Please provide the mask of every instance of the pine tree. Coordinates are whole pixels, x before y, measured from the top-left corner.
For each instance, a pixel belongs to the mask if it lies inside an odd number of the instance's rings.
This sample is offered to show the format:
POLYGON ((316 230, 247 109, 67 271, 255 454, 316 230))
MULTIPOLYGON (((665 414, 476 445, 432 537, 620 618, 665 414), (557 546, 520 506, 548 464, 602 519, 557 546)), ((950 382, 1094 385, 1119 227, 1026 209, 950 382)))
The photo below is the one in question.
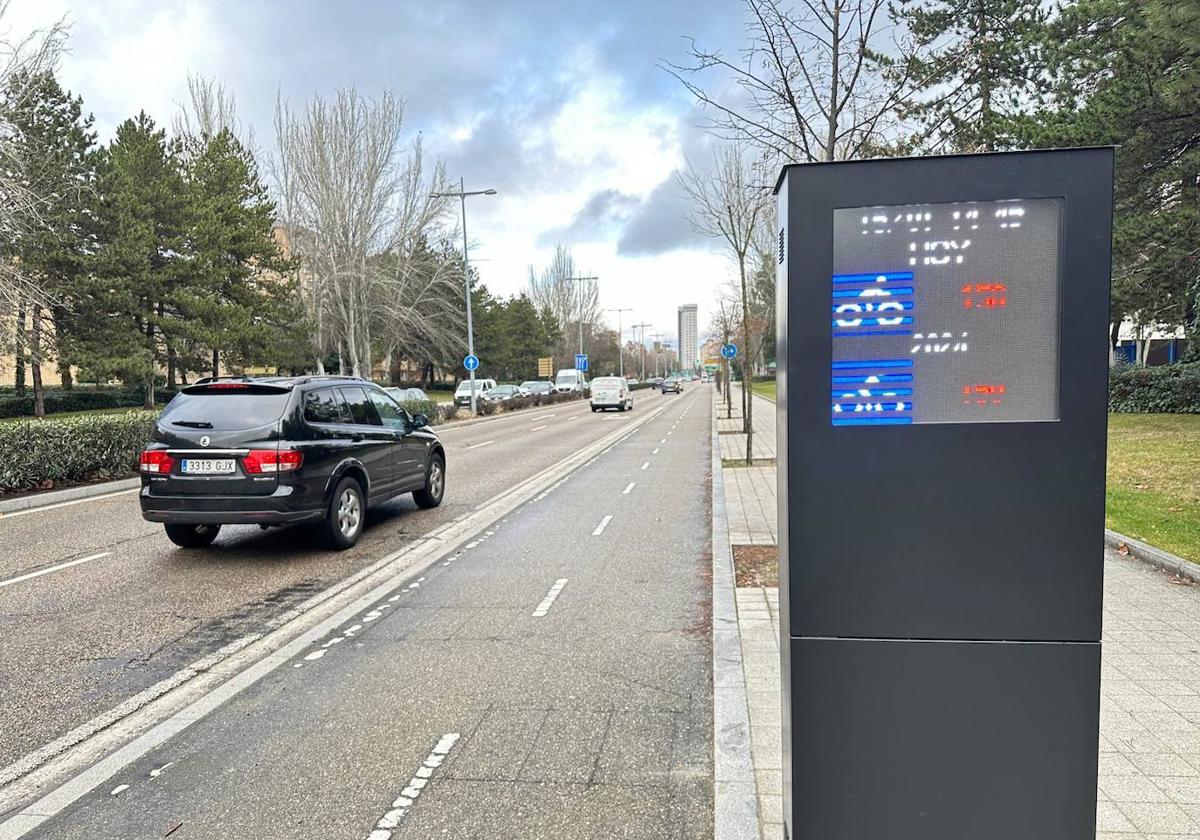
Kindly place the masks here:
POLYGON ((280 356, 293 357, 282 350, 288 342, 287 330, 299 320, 294 286, 278 244, 272 234, 276 211, 260 178, 254 157, 227 128, 210 137, 200 137, 186 164, 190 209, 189 242, 190 274, 177 299, 186 325, 186 338, 211 350, 211 372, 217 376, 223 356, 226 364, 236 367, 280 362, 280 356))
POLYGON ((1200 294, 1200 130, 1200 7, 1192 0, 1078 0, 1050 22, 1045 36, 1051 87, 1042 108, 1022 123, 1021 132, 1027 146, 1117 145, 1111 322, 1111 340, 1115 344, 1119 323, 1128 315, 1140 326, 1182 326, 1188 331, 1190 351, 1200 347, 1197 299, 1200 294))
MULTIPOLYGON (((41 73, 31 77, 24 73, 13 76, 0 104, 13 131, 6 141, 11 152, 3 158, 16 169, 11 174, 37 201, 33 214, 5 245, 6 256, 19 261, 25 273, 33 279, 41 293, 40 299, 29 301, 28 350, 36 416, 44 415, 43 360, 53 353, 57 355, 64 385, 70 385, 70 318, 74 282, 85 266, 90 228, 83 199, 94 181, 92 116, 82 114, 82 100, 64 91, 51 73, 41 73)), ((27 344, 22 335, 21 350, 27 344)))
POLYGON ((903 143, 904 151, 991 151, 1009 145, 1010 121, 1024 110, 1030 84, 1036 79, 1036 46, 1046 15, 1041 0, 902 0, 890 8, 894 22, 907 29, 914 41, 906 55, 899 60, 880 57, 894 77, 907 79, 920 93, 900 109, 901 115, 920 126, 913 136, 903 143))
POLYGON ((95 207, 98 243, 91 274, 80 284, 77 326, 81 364, 98 377, 116 376, 144 386, 146 407, 153 407, 155 374, 166 363, 166 348, 177 343, 186 332, 179 303, 189 278, 186 235, 190 212, 188 193, 181 171, 178 145, 169 141, 144 112, 118 126, 115 139, 100 155, 97 201, 95 207))

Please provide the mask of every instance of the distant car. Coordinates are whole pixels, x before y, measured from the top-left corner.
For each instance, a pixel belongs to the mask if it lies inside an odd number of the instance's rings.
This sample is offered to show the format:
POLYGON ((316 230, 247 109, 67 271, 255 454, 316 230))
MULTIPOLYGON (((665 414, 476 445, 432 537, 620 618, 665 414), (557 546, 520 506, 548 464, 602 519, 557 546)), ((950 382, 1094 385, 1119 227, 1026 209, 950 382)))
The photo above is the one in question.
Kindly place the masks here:
POLYGON ((507 402, 522 395, 521 391, 518 386, 511 384, 501 384, 492 388, 485 394, 484 399, 490 402, 507 402))
POLYGON ((598 377, 591 382, 591 398, 590 403, 592 412, 613 407, 622 412, 633 409, 633 397, 626 380, 616 377, 598 377))
POLYGON ((652 388, 660 388, 663 382, 665 381, 664 378, 655 376, 647 380, 652 388))
MULTIPOLYGON (((471 402, 471 380, 465 378, 457 387, 454 394, 454 405, 459 406, 469 406, 471 402)), ((475 383, 475 392, 477 400, 485 399, 489 391, 497 386, 494 379, 486 379, 476 378, 475 383)))
POLYGON ((384 387, 385 392, 401 403, 408 401, 429 401, 430 399, 426 393, 420 388, 412 388, 384 387))
POLYGON ((661 393, 664 394, 671 393, 678 394, 682 393, 683 387, 682 380, 675 378, 670 378, 663 381, 660 387, 661 393))
POLYGON ((519 387, 528 394, 544 395, 553 392, 553 383, 546 380, 529 380, 521 383, 519 387))
POLYGON ((441 504, 445 488, 446 458, 443 446, 423 415, 411 415, 380 387, 358 378, 334 376, 228 377, 205 379, 181 389, 154 423, 149 444, 140 456, 141 489, 139 498, 143 519, 164 524, 167 537, 180 547, 198 549, 211 544, 224 524, 256 524, 264 527, 309 521, 319 523, 332 547, 343 550, 357 542, 365 525, 367 507, 410 491, 419 507, 431 508, 441 504))
POLYGON ((627 377, 626 380, 627 385, 631 388, 639 383, 638 379, 634 377, 627 377))

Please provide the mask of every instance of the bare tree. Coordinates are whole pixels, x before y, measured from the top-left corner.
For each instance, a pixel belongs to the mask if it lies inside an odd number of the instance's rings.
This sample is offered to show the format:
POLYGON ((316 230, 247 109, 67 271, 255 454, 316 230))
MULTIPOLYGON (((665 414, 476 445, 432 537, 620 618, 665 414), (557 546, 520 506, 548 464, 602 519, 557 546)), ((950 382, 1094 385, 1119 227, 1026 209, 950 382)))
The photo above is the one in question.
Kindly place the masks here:
POLYGON ((550 263, 539 272, 529 265, 528 294, 536 308, 549 310, 560 333, 560 353, 568 355, 577 328, 584 329, 594 335, 603 321, 598 292, 598 281, 591 279, 579 279, 581 274, 568 246, 559 244, 550 263))
MULTIPOLYGON (((749 43, 736 58, 702 47, 691 39, 689 64, 661 63, 712 115, 709 128, 722 137, 752 144, 774 161, 807 162, 862 157, 882 147, 896 119, 897 107, 913 94, 914 86, 906 73, 885 74, 880 55, 893 27, 886 15, 888 0, 801 0, 793 9, 779 0, 743 0, 749 15, 749 43), (701 84, 699 77, 715 70, 735 82, 742 97, 720 100, 701 84)), ((894 52, 903 53, 906 47, 894 42, 894 52)))
POLYGON ((405 105, 388 91, 372 101, 351 88, 339 91, 332 100, 315 99, 297 112, 280 96, 275 119, 277 149, 275 175, 280 210, 293 252, 302 259, 301 280, 303 299, 314 327, 314 351, 318 370, 324 371, 323 358, 333 350, 353 375, 370 375, 374 360, 389 353, 411 331, 421 329, 434 340, 455 341, 454 322, 439 315, 446 307, 431 307, 435 299, 455 300, 460 277, 442 267, 432 271, 423 248, 435 235, 448 205, 430 194, 443 188, 444 172, 440 163, 427 171, 419 138, 405 154, 401 139, 405 105))
POLYGON ((253 133, 251 129, 244 127, 237 115, 236 96, 219 79, 189 73, 187 79, 189 97, 187 102, 180 104, 179 109, 172 121, 173 134, 181 138, 211 139, 226 129, 248 148, 253 148, 253 133))
POLYGON ((699 234, 723 240, 738 269, 742 333, 745 346, 742 361, 744 401, 743 427, 747 436, 746 453, 747 464, 752 463, 753 428, 752 423, 753 403, 750 396, 756 349, 752 320, 749 284, 754 246, 760 227, 766 223, 769 205, 766 194, 748 158, 743 144, 733 143, 716 153, 713 166, 710 170, 697 170, 689 160, 685 173, 679 176, 680 185, 691 204, 688 214, 689 222, 699 234))

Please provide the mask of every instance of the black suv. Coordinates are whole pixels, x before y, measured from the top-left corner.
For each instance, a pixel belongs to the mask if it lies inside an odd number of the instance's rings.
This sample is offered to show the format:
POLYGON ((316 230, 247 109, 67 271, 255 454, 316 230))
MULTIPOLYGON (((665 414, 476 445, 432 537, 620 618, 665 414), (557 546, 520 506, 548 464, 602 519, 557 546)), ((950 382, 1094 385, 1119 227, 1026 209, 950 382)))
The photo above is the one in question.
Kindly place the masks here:
POLYGON ((214 540, 222 524, 258 524, 263 527, 318 520, 334 548, 353 546, 361 534, 367 507, 410 491, 419 507, 439 506, 445 490, 445 451, 423 415, 411 416, 382 389, 367 381, 349 377, 305 376, 299 377, 226 377, 202 380, 181 390, 157 419, 150 446, 141 454, 141 509, 145 520, 164 523, 168 539, 183 547, 205 547, 214 540))

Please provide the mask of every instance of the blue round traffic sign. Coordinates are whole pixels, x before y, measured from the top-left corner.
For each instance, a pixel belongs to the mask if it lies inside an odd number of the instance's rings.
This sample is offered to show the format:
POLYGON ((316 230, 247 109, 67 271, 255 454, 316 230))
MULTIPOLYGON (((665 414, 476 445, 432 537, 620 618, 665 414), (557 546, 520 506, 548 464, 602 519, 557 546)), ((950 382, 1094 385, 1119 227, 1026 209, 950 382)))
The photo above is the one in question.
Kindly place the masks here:
POLYGON ((721 349, 721 354, 723 358, 730 359, 736 358, 737 353, 737 346, 732 343, 724 344, 721 349))
POLYGON ((465 357, 463 361, 463 365, 466 370, 471 371, 478 369, 480 362, 479 358, 471 353, 465 357))

